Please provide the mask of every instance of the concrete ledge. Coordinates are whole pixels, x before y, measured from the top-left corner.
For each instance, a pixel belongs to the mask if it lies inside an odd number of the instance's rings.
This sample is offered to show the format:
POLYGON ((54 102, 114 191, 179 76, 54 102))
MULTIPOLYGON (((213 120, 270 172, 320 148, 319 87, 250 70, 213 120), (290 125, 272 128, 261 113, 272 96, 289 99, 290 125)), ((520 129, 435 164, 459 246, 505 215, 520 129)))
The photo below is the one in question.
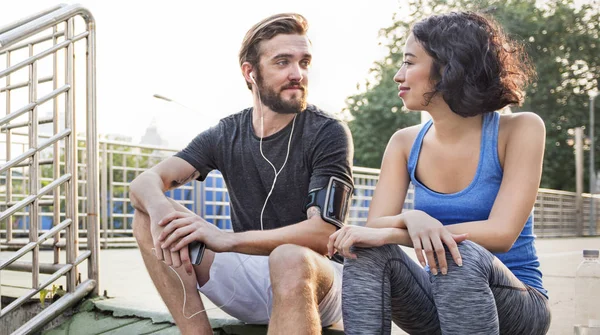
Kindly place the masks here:
MULTIPOLYGON (((101 311, 110 312, 116 317, 129 317, 127 316, 151 319, 153 323, 157 323, 168 322, 174 324, 174 320, 164 305, 148 305, 146 304, 142 306, 134 300, 117 298, 110 298, 108 299, 96 300, 94 303, 95 307, 101 311)), ((235 326, 246 325, 241 321, 222 313, 209 313, 212 311, 207 311, 212 328, 221 328, 225 326, 235 326)))
MULTIPOLYGON (((93 301, 94 306, 97 310, 112 314, 116 318, 129 318, 149 319, 155 324, 159 324, 170 323, 174 329, 168 329, 171 331, 176 331, 173 318, 164 305, 160 304, 151 305, 143 304, 136 300, 117 298, 109 298, 107 299, 97 299, 93 301)), ((210 323, 215 334, 226 335, 248 334, 249 335, 261 335, 267 333, 267 326, 263 325, 249 325, 239 320, 228 315, 220 310, 208 310, 210 323)), ((342 323, 340 322, 329 327, 323 329, 323 334, 328 334, 333 335, 344 334, 342 323)), ((163 327, 162 331, 167 331, 163 327)), ((132 332, 132 329, 127 330, 132 332)))

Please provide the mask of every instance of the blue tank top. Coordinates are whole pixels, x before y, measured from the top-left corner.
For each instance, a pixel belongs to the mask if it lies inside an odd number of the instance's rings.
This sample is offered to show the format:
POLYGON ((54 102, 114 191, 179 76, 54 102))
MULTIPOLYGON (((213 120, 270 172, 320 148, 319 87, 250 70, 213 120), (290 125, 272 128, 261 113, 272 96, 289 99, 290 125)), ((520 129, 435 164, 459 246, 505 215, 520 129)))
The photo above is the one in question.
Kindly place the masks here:
MULTIPOLYGON (((411 181, 414 186, 414 208, 425 212, 438 220, 444 225, 448 225, 472 221, 487 220, 499 190, 502 179, 503 173, 498 156, 498 132, 500 115, 496 112, 483 114, 483 121, 479 160, 477 170, 471 183, 464 189, 456 193, 448 194, 439 193, 431 190, 417 180, 415 172, 424 137, 432 124, 431 119, 422 127, 411 149, 408 166, 411 181)), ((536 289, 547 296, 547 292, 542 286, 542 275, 539 269, 539 263, 534 244, 535 236, 533 230, 533 209, 521 233, 510 250, 505 253, 494 253, 513 273, 522 282, 536 289)))

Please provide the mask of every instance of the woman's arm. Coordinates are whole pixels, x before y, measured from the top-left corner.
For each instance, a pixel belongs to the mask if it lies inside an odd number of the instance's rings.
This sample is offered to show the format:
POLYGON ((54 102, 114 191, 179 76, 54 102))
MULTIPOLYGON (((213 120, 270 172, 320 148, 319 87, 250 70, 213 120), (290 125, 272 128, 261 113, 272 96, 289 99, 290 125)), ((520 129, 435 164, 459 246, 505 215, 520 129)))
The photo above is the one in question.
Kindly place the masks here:
POLYGON ((484 221, 466 222, 445 227, 454 234, 468 233, 470 239, 493 252, 506 252, 510 249, 518 237, 535 203, 541 178, 545 139, 545 127, 543 121, 538 115, 531 113, 517 113, 507 118, 505 126, 507 131, 502 183, 488 219, 484 221))
POLYGON ((407 165, 410 148, 421 125, 403 129, 396 132, 389 141, 383 157, 379 179, 369 208, 369 212, 366 226, 373 228, 406 228, 401 219, 400 215, 402 211, 406 195, 410 181, 407 165))

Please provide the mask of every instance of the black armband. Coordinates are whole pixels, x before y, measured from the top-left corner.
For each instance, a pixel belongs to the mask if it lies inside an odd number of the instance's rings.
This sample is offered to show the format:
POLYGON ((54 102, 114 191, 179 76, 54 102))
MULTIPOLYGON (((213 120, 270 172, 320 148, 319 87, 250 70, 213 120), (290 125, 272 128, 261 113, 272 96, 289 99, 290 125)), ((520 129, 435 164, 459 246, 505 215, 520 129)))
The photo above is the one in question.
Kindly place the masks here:
POLYGON ((334 225, 339 228, 343 227, 350 206, 350 202, 353 192, 353 186, 349 183, 339 178, 331 176, 329 181, 326 187, 309 191, 307 202, 305 206, 305 211, 312 206, 316 206, 320 208, 321 216, 323 220, 334 225))

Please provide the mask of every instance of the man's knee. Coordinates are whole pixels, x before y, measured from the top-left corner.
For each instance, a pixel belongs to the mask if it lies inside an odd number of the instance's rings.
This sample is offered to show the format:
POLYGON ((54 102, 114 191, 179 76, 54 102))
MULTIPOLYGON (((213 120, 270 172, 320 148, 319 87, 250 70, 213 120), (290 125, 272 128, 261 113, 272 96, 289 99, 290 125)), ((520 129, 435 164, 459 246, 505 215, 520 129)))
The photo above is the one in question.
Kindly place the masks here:
POLYGON ((269 256, 269 268, 271 275, 271 281, 274 293, 298 293, 310 288, 316 279, 316 272, 317 268, 311 250, 300 246, 290 244, 287 244, 276 247, 269 256))

